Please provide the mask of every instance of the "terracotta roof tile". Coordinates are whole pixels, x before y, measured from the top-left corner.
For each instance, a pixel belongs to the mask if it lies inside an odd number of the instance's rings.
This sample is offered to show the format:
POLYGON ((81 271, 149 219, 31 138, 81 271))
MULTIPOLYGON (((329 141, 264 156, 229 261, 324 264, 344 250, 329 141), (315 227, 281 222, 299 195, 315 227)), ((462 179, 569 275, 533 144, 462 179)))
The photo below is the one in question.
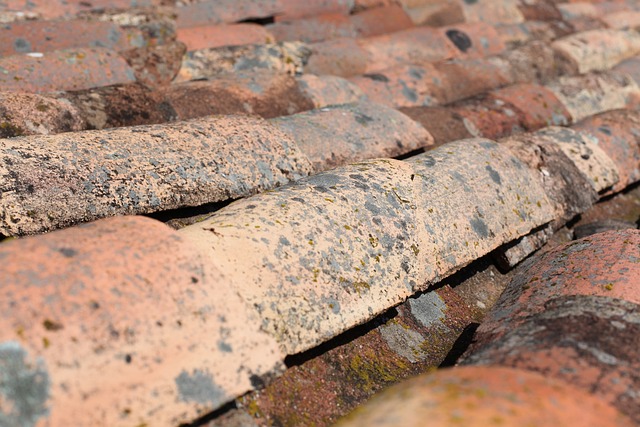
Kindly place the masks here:
POLYGON ((1 233, 5 235, 32 234, 106 216, 148 212, 197 205, 249 195, 261 189, 271 188, 311 173, 311 164, 293 141, 275 127, 258 118, 238 116, 204 118, 197 121, 100 131, 89 131, 78 134, 41 135, 6 140, 0 150, 4 153, 2 167, 3 189, 1 233), (196 149, 200 155, 196 158, 191 156, 196 149))
POLYGON ((337 425, 343 427, 366 425, 389 426, 422 426, 427 418, 431 426, 448 426, 458 423, 470 426, 484 426, 493 424, 518 425, 522 423, 541 426, 571 425, 575 423, 586 426, 632 426, 631 421, 621 416, 612 406, 576 387, 572 387, 550 377, 514 369, 481 367, 467 367, 440 371, 415 378, 389 390, 337 425))
POLYGON ((397 413, 418 424, 448 416, 483 426, 500 409, 519 406, 513 425, 532 419, 554 425, 597 411, 596 425, 625 425, 624 413, 635 422, 639 380, 634 353, 635 267, 640 207, 640 66, 640 41, 634 19, 639 10, 635 1, 477 0, 272 0, 0 1, 0 37, 6 39, 0 72, 0 273, 0 324, 0 425, 216 426, 329 425, 356 408, 352 423, 397 413), (362 404, 388 385, 458 362, 497 366, 456 367, 421 376, 376 400, 374 409, 362 404), (446 399, 428 415, 405 406, 438 400, 444 383, 446 399), (515 381, 526 400, 504 401, 515 381), (547 396, 535 393, 559 393, 551 406, 547 396), (472 397, 460 382, 475 384, 472 397), (539 375, 556 373, 553 382, 539 375), (451 387, 459 391, 452 404, 451 387))
POLYGON ((7 262, 3 267, 2 328, 5 332, 0 347, 0 372, 12 371, 14 378, 3 377, 3 389, 15 387, 23 377, 34 380, 30 396, 15 396, 15 405, 28 405, 30 412, 16 411, 3 412, 3 418, 10 426, 29 425, 34 417, 56 425, 77 425, 80 413, 83 425, 116 425, 145 422, 173 425, 195 418, 252 387, 253 377, 279 369, 282 357, 273 340, 259 330, 259 320, 230 289, 217 287, 225 275, 215 269, 177 233, 159 222, 141 217, 119 217, 88 224, 40 237, 1 244, 0 257, 7 262), (36 271, 31 269, 33 258, 41 260, 36 271))
POLYGON ((80 48, 71 50, 63 50, 44 53, 21 54, 0 58, 0 91, 23 91, 39 93, 60 90, 77 90, 135 81, 135 74, 123 57, 119 56, 116 52, 106 48, 80 48))

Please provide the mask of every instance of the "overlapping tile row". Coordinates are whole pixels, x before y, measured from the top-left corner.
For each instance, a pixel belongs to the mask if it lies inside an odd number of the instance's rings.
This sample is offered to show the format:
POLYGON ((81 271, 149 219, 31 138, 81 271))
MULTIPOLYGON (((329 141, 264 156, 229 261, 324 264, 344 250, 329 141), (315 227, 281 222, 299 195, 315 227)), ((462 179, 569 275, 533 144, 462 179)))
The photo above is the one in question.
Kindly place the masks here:
MULTIPOLYGON (((239 300, 247 315, 237 323, 268 335, 275 356, 267 361, 253 359, 256 340, 231 346, 226 340, 228 310, 236 310, 235 305, 182 311, 183 299, 171 296, 169 306, 151 303, 146 318, 126 303, 114 303, 125 329, 125 348, 111 343, 117 334, 105 330, 99 339, 81 329, 56 337, 57 352, 48 333, 66 331, 67 303, 76 311, 105 301, 85 282, 96 283, 89 266, 97 268, 116 285, 109 291, 115 295, 129 295, 129 289, 165 289, 164 280, 177 281, 169 273, 145 279, 147 269, 156 272, 157 257, 118 251, 98 252, 112 261, 98 260, 93 253, 82 255, 82 248, 113 246, 99 241, 103 237, 137 248, 129 242, 137 237, 127 222, 139 219, 110 219, 46 235, 4 244, 3 299, 9 306, 2 344, 12 362, 37 378, 19 399, 43 395, 42 390, 51 381, 50 399, 41 404, 51 407, 51 420, 67 420, 74 406, 56 403, 90 389, 111 396, 120 413, 95 411, 97 419, 88 419, 87 424, 129 425, 127 419, 148 419, 171 422, 207 413, 251 387, 258 387, 279 371, 283 356, 309 350, 345 331, 376 316, 489 252, 557 219, 557 202, 544 184, 544 174, 506 146, 482 138, 454 142, 404 161, 370 160, 297 180, 294 184, 232 203, 204 220, 173 233, 150 219, 136 227, 181 242, 189 260, 201 262, 202 276, 188 276, 193 287, 214 296, 223 288, 239 300), (207 357, 225 357, 230 348, 247 356, 239 359, 242 381, 219 379, 217 373, 203 368, 197 355, 187 367, 179 356, 155 360, 155 346, 128 351, 141 327, 147 339, 156 342, 157 315, 177 311, 198 317, 192 328, 205 332, 203 316, 220 328, 223 339, 215 353, 207 350, 207 357), (117 397, 106 388, 81 380, 75 364, 61 357, 77 345, 73 354, 104 354, 105 339, 113 350, 105 355, 119 361, 152 360, 157 381, 138 382, 135 376, 120 377, 117 397), (12 257, 33 256, 42 252, 53 253, 51 270, 34 264, 12 257), (58 293, 79 295, 78 301, 57 297, 58 293), (48 312, 30 310, 46 302, 48 312), (113 268, 124 263, 126 267, 118 274, 113 268), (158 395, 174 400, 168 405, 158 395), (161 412, 152 412, 157 405, 164 406, 161 412), (38 285, 39 293, 29 291, 38 285)), ((564 155, 563 144, 585 145, 577 140, 577 131, 549 127, 533 138, 553 142, 564 155)), ((596 180, 590 168, 571 162, 567 166, 576 169, 596 192, 600 181, 614 185, 618 171, 601 170, 601 180, 596 180)), ((421 339, 390 324, 378 332, 391 347, 412 338, 417 346, 421 339)), ((461 304, 444 289, 426 295, 424 321, 440 298, 450 310, 461 304)), ((126 151, 104 154, 113 160, 126 173, 126 151)), ((598 166, 601 161, 600 155, 578 156, 587 165, 598 166)), ((456 331, 455 316, 438 322, 456 331)), ((154 248, 163 247, 149 237, 138 239, 154 248)), ((181 133, 207 129, 194 122, 181 133)), ((140 145, 153 143, 144 139, 159 134, 150 132, 142 135, 140 145)), ((14 160, 28 162, 16 147, 14 160)), ((78 366, 91 368, 94 355, 78 366)), ((126 300, 143 304, 145 296, 126 300)), ((201 297, 197 301, 208 304, 210 297, 201 297)), ((175 170, 176 179, 188 172, 175 170)), ((161 265, 182 265, 163 260, 161 265)), ((421 317, 412 309, 413 316, 420 322, 421 317)), ((425 339, 435 332, 427 329, 425 339)), ((13 384, 5 394, 14 393, 13 384)), ((175 324, 185 326, 182 318, 175 324)))
POLYGON ((150 88, 138 83, 123 84, 79 91, 59 92, 49 94, 1 93, 2 122, 0 132, 3 137, 58 133, 66 131, 156 124, 202 117, 209 115, 253 114, 268 118, 288 115, 329 105, 352 103, 365 99, 364 94, 354 85, 340 77, 305 75, 294 77, 286 73, 264 70, 249 70, 244 72, 228 73, 211 80, 185 82, 157 88, 150 88), (74 119, 52 120, 58 117, 70 117, 74 119))
POLYGON ((537 425, 558 425, 578 423, 582 425, 636 425, 640 380, 635 353, 638 343, 638 276, 638 263, 640 259, 640 230, 624 230, 601 233, 561 246, 528 260, 519 270, 478 330, 476 341, 463 358, 460 366, 421 376, 392 388, 357 410, 338 425, 421 425, 426 417, 436 425, 450 425, 453 421, 471 425, 485 425, 491 421, 519 425, 531 422, 537 425), (513 398, 524 391, 527 397, 513 398), (504 410, 514 404, 512 411, 504 410), (508 384, 517 381, 518 387, 508 384))
POLYGON ((270 122, 251 116, 212 116, 198 120, 165 124, 6 139, 0 148, 3 199, 0 203, 1 231, 3 235, 33 234, 107 216, 145 213, 204 204, 243 197, 296 180, 316 170, 322 170, 355 159, 401 155, 430 145, 433 139, 424 128, 397 111, 381 105, 364 102, 357 104, 346 104, 274 120, 270 122), (322 150, 328 146, 327 141, 333 141, 331 150, 322 150))
POLYGON ((398 107, 440 105, 449 103, 504 86, 520 83, 546 83, 561 76, 583 74, 592 71, 608 70, 624 60, 640 54, 640 34, 635 31, 593 30, 578 33, 564 37, 550 44, 539 41, 535 41, 498 55, 484 58, 462 59, 433 63, 404 65, 350 78, 355 83, 374 101, 386 103, 398 107))
MULTIPOLYGON (((545 87, 525 85, 533 94, 533 103, 521 86, 495 91, 485 97, 454 104, 446 109, 435 107, 419 107, 402 109, 409 117, 382 105, 365 102, 328 107, 271 120, 259 134, 285 147, 275 162, 284 175, 280 177, 268 159, 268 150, 257 149, 263 159, 252 155, 236 166, 228 155, 244 146, 263 143, 251 137, 264 122, 248 118, 204 119, 190 122, 46 136, 36 135, 8 141, 2 149, 8 196, 2 201, 3 235, 32 234, 110 215, 147 213, 238 198, 284 183, 310 172, 304 167, 294 166, 310 161, 316 172, 366 158, 398 156, 436 144, 467 137, 497 138, 525 130, 535 130, 546 124, 567 124, 578 118, 625 106, 633 94, 640 95, 640 90, 631 78, 613 72, 564 78, 545 87), (209 162, 188 161, 187 166, 175 162, 175 154, 182 160, 193 149, 202 145, 210 150, 209 162), (46 213, 52 188, 67 194, 54 215, 46 213), (229 169, 222 179, 213 179, 221 165, 229 169), (42 178, 61 174, 67 178, 62 183, 42 178), (232 169, 243 170, 252 164, 255 168, 245 174, 230 173, 232 169), (141 144, 133 151, 129 136, 141 144), (119 179, 117 186, 105 186, 110 179, 119 179), (138 160, 147 166, 136 170, 138 160), (176 173, 185 175, 167 182, 176 173), (215 151, 220 144, 228 151, 215 151), (233 132, 243 132, 243 137, 235 137, 233 132), (157 181, 162 189, 147 183, 157 181), (228 122, 234 131, 224 130, 228 122), (575 102, 576 92, 583 103, 575 102), (161 147, 150 141, 163 141, 161 147), (182 140, 185 132, 193 136, 182 140), (422 126, 408 118, 415 118, 422 126)), ((537 138, 562 142, 558 145, 589 178, 597 194, 619 183, 617 165, 587 136, 558 128, 542 131, 537 138)), ((67 97, 52 102, 33 99, 34 95, 24 95, 49 122, 57 117, 66 118, 58 124, 70 130, 79 127, 107 127, 110 117, 119 118, 128 105, 115 106, 107 117, 109 100, 88 94, 78 95, 71 103, 67 97), (83 122, 79 110, 92 121, 83 122)), ((171 113, 185 116, 207 114, 188 103, 189 87, 201 82, 184 84, 182 95, 177 84, 167 90, 163 108, 154 115, 147 111, 151 120, 161 121, 171 113)), ((13 114, 22 121, 6 124, 5 134, 41 131, 31 115, 26 118, 18 106, 13 114)), ((616 147, 616 143, 608 143, 606 149, 623 151, 611 154, 619 161, 632 160, 636 148, 630 145, 616 147)), ((296 86, 310 94, 315 87, 321 93, 325 86, 313 79, 301 78, 296 86)), ((294 85, 292 77, 268 75, 273 77, 274 95, 279 95, 278 86, 294 85)), ((245 84, 251 92, 264 93, 260 84, 250 76, 245 84)), ((298 106, 285 104, 285 109, 311 107, 308 94, 298 106)), ((632 182, 628 180, 619 184, 619 190, 632 182)), ((145 102, 141 102, 140 114, 144 113, 145 102)), ((259 108, 259 97, 254 104, 259 108)))

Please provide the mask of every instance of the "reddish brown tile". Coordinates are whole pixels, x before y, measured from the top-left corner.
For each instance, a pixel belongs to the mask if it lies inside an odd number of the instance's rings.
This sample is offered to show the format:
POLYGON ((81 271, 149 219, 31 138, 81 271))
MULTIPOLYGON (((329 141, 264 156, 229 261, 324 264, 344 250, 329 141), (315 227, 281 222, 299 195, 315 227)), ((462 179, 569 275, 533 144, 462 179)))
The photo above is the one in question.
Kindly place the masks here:
MULTIPOLYGON (((544 312, 529 317, 516 327, 512 327, 503 337, 474 349, 463 363, 472 365, 485 364, 510 367, 538 372, 548 377, 563 381, 583 390, 588 391, 602 401, 616 408, 636 422, 640 422, 640 415, 637 410, 640 400, 640 366, 635 349, 640 345, 640 307, 636 304, 608 297, 596 296, 574 296, 553 298, 545 303, 544 312)), ((637 271, 628 273, 638 275, 637 271)))
POLYGON ((478 22, 480 23, 471 23, 461 24, 449 27, 445 27, 439 30, 458 50, 458 56, 479 57, 493 55, 503 52, 506 47, 500 35, 494 26, 478 22))
POLYGON ((247 23, 249 24, 220 25, 216 25, 182 28, 177 30, 177 38, 186 45, 188 51, 200 49, 249 44, 255 44, 272 43, 275 39, 274 35, 263 26, 247 23))
POLYGON ((146 44, 142 34, 126 33, 117 25, 107 22, 91 22, 79 20, 72 20, 68 21, 32 21, 0 25, 0 56, 7 56, 19 53, 42 52, 48 52, 61 49, 89 47, 103 47, 118 50, 124 50, 137 47, 141 47, 146 44))
POLYGON ((125 60, 114 51, 104 48, 80 48, 82 49, 56 51, 52 52, 16 55, 0 58, 0 90, 7 91, 46 92, 60 90, 78 90, 115 84, 129 83, 135 81, 134 73, 125 60))
POLYGON ((533 84, 524 83, 514 85, 490 92, 489 97, 512 105, 517 112, 522 116, 522 124, 526 130, 535 130, 545 126, 556 125, 568 125, 572 120, 570 113, 560 100, 549 90, 542 86, 533 84))
POLYGON ((472 131, 476 132, 464 119, 461 115, 449 108, 437 107, 410 107, 406 108, 399 108, 400 111, 419 123, 430 132, 434 139, 434 144, 437 146, 448 142, 473 137, 472 131))
POLYGON ((280 22, 267 26, 268 30, 273 34, 276 40, 281 41, 293 41, 314 42, 343 37, 356 37, 357 33, 352 21, 349 16, 338 13, 315 16, 310 18, 280 22))
POLYGON ((177 75, 182 65, 182 60, 187 48, 180 42, 172 42, 156 46, 129 50, 121 52, 121 56, 125 58, 127 62, 133 69, 137 82, 147 86, 152 87, 168 85, 177 75))
POLYGON ((177 18, 176 23, 178 28, 198 27, 202 26, 238 22, 243 20, 272 17, 283 12, 282 0, 202 0, 202 1, 191 3, 177 8, 177 18))
POLYGON ((82 130, 85 126, 80 112, 70 103, 34 94, 1 92, 0 97, 0 138, 6 138, 34 134, 46 134, 82 130))
POLYGON ((640 180, 640 112, 632 110, 615 110, 587 118, 571 127, 576 130, 589 133, 597 138, 599 147, 616 163, 619 173, 619 181, 611 190, 617 192, 640 180))
POLYGON ((299 88, 306 97, 311 100, 315 108, 319 108, 331 105, 353 103, 365 100, 365 95, 358 86, 345 79, 335 76, 328 75, 318 76, 311 74, 304 74, 296 77, 299 88))
POLYGON ((562 297, 581 295, 617 298, 637 304, 640 300, 639 286, 640 274, 636 274, 640 257, 640 230, 621 230, 601 233, 557 247, 526 261, 477 331, 477 345, 484 345, 512 330, 529 316, 542 312, 549 301, 562 297))
POLYGON ((442 26, 462 23, 465 20, 460 2, 456 0, 436 0, 425 2, 424 1, 402 0, 401 2, 404 6, 406 11, 416 25, 442 26))
POLYGON ((495 139, 524 131, 522 115, 514 106, 506 102, 488 97, 477 97, 450 106, 449 108, 463 118, 465 126, 473 136, 490 138, 495 139))
POLYGON ((161 90, 164 104, 169 106, 175 113, 174 119, 185 120, 215 114, 253 114, 268 118, 292 114, 315 108, 314 102, 299 89, 296 79, 288 74, 263 70, 257 70, 253 72, 240 72, 232 74, 221 75, 212 80, 204 81, 197 81, 174 84, 161 90))
POLYGON ((358 36, 365 37, 394 32, 407 29, 413 26, 413 22, 400 5, 392 4, 385 7, 372 8, 362 12, 352 15, 351 20, 358 36))
POLYGON ((285 21, 316 16, 322 14, 337 13, 345 15, 349 14, 354 4, 354 0, 307 0, 303 2, 296 0, 279 0, 283 11, 275 16, 277 22, 281 21, 285 21))
POLYGON ((488 90, 507 85, 511 83, 511 74, 504 68, 495 63, 484 58, 477 59, 458 59, 439 63, 434 66, 437 71, 436 75, 442 79, 440 84, 445 94, 444 99, 444 103, 449 103, 480 94, 488 90))

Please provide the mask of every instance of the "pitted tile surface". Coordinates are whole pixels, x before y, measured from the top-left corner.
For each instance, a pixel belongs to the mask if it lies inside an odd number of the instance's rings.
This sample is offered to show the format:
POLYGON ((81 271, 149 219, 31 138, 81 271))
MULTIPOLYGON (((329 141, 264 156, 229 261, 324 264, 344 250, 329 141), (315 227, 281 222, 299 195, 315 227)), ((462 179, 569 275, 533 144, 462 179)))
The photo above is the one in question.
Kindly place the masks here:
POLYGON ((292 140, 262 119, 245 116, 225 116, 178 123, 42 136, 34 136, 5 140, 0 150, 0 174, 3 178, 0 205, 0 232, 6 235, 31 234, 107 216, 157 211, 201 204, 244 196, 294 180, 311 173, 311 165, 292 140))
POLYGON ((468 140, 447 145, 407 161, 377 160, 359 163, 309 177, 283 188, 234 203, 201 222, 179 231, 205 250, 212 251, 217 268, 229 272, 234 287, 263 317, 263 328, 275 337, 288 354, 303 351, 351 327, 367 320, 445 275, 457 270, 469 262, 551 220, 551 206, 542 189, 529 175, 529 170, 505 149, 487 140, 468 140))

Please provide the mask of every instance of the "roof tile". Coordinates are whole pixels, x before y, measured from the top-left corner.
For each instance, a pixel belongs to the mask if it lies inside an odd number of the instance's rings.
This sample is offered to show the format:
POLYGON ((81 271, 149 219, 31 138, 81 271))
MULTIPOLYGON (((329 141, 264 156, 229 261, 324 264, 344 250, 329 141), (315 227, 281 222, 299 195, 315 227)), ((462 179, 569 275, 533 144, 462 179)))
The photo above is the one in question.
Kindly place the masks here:
POLYGON ((179 82, 213 77, 223 73, 261 69, 266 69, 292 73, 300 73, 310 54, 310 50, 305 44, 298 42, 283 42, 275 44, 265 44, 238 46, 227 46, 218 48, 204 49, 189 52, 185 55, 179 72, 174 81, 179 82))
POLYGON ((134 73, 125 60, 114 51, 104 48, 79 48, 79 49, 19 55, 0 58, 0 91, 25 91, 39 93, 60 90, 77 90, 122 83, 127 83, 135 81, 134 73))
POLYGON ((1 172, 3 179, 2 217, 0 232, 5 235, 32 234, 106 216, 148 212, 202 204, 250 195, 259 190, 283 184, 311 172, 311 165, 292 140, 262 119, 239 116, 223 116, 169 124, 45 136, 41 135, 6 140, 0 150, 4 153, 1 172), (197 158, 192 157, 196 150, 199 154, 197 158))
POLYGON ((306 350, 317 344, 369 319, 445 274, 449 274, 513 238, 551 220, 551 207, 541 187, 535 185, 528 169, 505 149, 488 140, 468 140, 449 144, 407 161, 379 160, 358 163, 303 179, 289 186, 233 203, 202 222, 179 230, 209 250, 219 270, 243 272, 232 278, 234 288, 262 315, 264 329, 274 336, 289 355, 306 350), (444 222, 456 224, 451 228, 441 228, 444 222), (461 196, 440 197, 444 192, 461 196))
POLYGON ((250 23, 242 23, 231 25, 214 25, 182 28, 178 29, 177 34, 178 39, 185 44, 188 51, 200 49, 251 44, 271 43, 275 41, 274 34, 263 26, 250 23))
POLYGON ((556 298, 575 295, 598 296, 617 298, 637 304, 640 300, 638 282, 640 275, 629 274, 636 270, 640 256, 640 230, 618 230, 593 235, 549 250, 525 261, 520 269, 485 320, 478 329, 476 335, 478 345, 483 345, 500 337, 521 323, 529 316, 544 311, 546 302, 556 298))
POLYGON ((597 138, 598 145, 617 165, 620 181, 613 187, 613 191, 617 192, 640 180, 640 113, 632 110, 614 110, 585 119, 572 127, 573 129, 593 135, 597 138))
POLYGON ((133 68, 136 80, 145 85, 151 87, 167 85, 176 77, 182 65, 182 58, 185 52, 185 46, 180 42, 172 42, 156 46, 129 50, 120 53, 126 59, 128 64, 133 68))
POLYGON ((280 0, 203 0, 196 2, 190 3, 177 8, 177 18, 176 23, 178 28, 201 27, 199 26, 238 22, 245 20, 270 17, 276 14, 283 12, 283 7, 280 0))
POLYGON ((342 427, 373 425, 384 427, 401 425, 409 427, 423 426, 427 418, 432 426, 447 426, 458 424, 481 427, 493 424, 551 426, 580 424, 586 426, 631 426, 631 422, 622 416, 612 407, 584 391, 540 374, 513 369, 494 367, 463 367, 451 369, 446 369, 412 379, 381 394, 336 425, 342 427))
POLYGON ((395 110, 381 105, 368 102, 361 102, 357 104, 346 104, 327 107, 299 114, 272 119, 270 122, 291 138, 311 161, 316 171, 326 170, 336 166, 369 158, 394 157, 432 145, 432 137, 422 126, 395 110))
POLYGON ((523 127, 527 130, 535 130, 545 126, 556 125, 567 125, 572 121, 572 117, 563 103, 557 98, 553 92, 543 86, 532 84, 523 83, 510 86, 490 92, 488 98, 510 104, 521 115, 523 127))
POLYGON ((583 390, 588 390, 598 398, 618 409, 637 423, 640 419, 637 409, 640 399, 640 367, 635 350, 640 344, 640 318, 637 304, 609 297, 572 295, 552 299, 546 302, 544 312, 532 315, 516 326, 511 328, 504 336, 482 346, 476 347, 471 355, 465 359, 464 364, 490 364, 534 371, 573 385, 583 390))
POLYGON ((592 30, 576 33, 554 41, 551 45, 558 55, 558 64, 572 74, 582 74, 592 71, 609 69, 622 61, 640 53, 640 33, 631 30, 627 31, 619 30, 592 30))
POLYGON ((3 280, 1 305, 0 374, 4 378, 33 378, 34 386, 26 387, 4 382, 15 394, 3 394, 3 405, 28 405, 32 412, 3 412, 3 420, 14 426, 32 424, 34 416, 52 425, 102 425, 121 426, 142 423, 173 425, 192 420, 251 388, 254 378, 280 370, 282 357, 273 340, 259 330, 259 320, 224 283, 224 277, 174 231, 159 222, 141 217, 117 217, 41 236, 4 243, 0 247, 3 280))

